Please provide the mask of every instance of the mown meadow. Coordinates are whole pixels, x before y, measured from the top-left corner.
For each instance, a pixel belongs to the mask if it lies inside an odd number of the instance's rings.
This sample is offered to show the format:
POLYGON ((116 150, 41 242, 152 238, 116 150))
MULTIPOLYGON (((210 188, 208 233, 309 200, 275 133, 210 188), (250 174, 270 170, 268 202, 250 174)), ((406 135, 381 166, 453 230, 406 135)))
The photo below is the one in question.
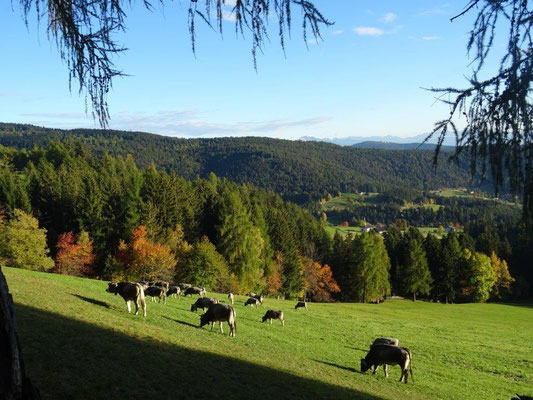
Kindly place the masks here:
MULTIPOLYGON (((295 302, 267 298, 264 305, 256 309, 243 306, 246 297, 236 295, 237 337, 229 338, 227 324, 223 336, 218 330, 198 329, 200 313, 189 312, 193 298, 169 298, 166 305, 148 302, 148 317, 128 315, 123 298, 105 292, 107 282, 8 268, 3 268, 15 303, 18 331, 29 376, 40 389, 44 399, 128 399, 231 398, 426 399, 509 399, 516 393, 533 395, 533 304, 443 304, 398 300, 375 304, 342 303, 310 304, 309 311, 293 309, 295 302), (376 336, 394 336, 413 353, 413 372, 415 381, 406 385, 398 382, 400 372, 398 367, 391 367, 389 379, 385 379, 381 368, 376 375, 359 373, 359 362, 376 336), (261 317, 267 309, 282 309, 285 314, 285 328, 277 321, 261 324, 261 317)), ((225 294, 207 294, 227 302, 225 294)))

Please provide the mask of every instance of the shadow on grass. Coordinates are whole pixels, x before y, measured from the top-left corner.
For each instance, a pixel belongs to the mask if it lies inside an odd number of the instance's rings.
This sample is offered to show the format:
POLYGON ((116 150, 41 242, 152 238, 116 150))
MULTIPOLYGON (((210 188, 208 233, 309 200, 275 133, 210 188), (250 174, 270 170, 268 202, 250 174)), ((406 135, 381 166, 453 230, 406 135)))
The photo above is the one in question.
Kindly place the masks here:
POLYGON ((111 308, 109 304, 105 303, 105 302, 90 298, 76 294, 72 294, 72 296, 76 297, 82 300, 95 305, 110 309, 111 308))
POLYGON ((169 317, 163 316, 163 318, 177 323, 180 324, 191 327, 195 328, 199 328, 199 325, 195 325, 187 322, 175 319, 169 317))
POLYGON ((368 349, 364 349, 351 346, 343 346, 346 348, 354 350, 361 351, 365 353, 366 353, 370 350, 368 349))
POLYGON ((358 391, 298 376, 263 366, 232 358, 230 354, 223 356, 164 343, 147 338, 141 340, 121 333, 26 306, 16 305, 18 329, 28 374, 40 390, 44 399, 62 399, 66 398, 83 399, 151 399, 156 393, 158 399, 209 398, 247 399, 254 397, 265 399, 293 398, 304 399, 357 399, 380 400, 380 398, 358 391))
POLYGON ((351 372, 358 373, 362 373, 354 368, 344 366, 333 363, 328 362, 314 359, 313 361, 330 366, 344 370, 351 372))

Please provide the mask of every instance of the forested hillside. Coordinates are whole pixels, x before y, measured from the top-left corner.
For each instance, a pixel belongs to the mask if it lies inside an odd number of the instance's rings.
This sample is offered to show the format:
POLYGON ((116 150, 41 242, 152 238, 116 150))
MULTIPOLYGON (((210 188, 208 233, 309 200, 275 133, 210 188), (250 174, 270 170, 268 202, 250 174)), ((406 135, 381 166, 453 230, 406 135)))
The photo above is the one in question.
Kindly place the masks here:
MULTIPOLYGON (((391 188, 406 187, 417 190, 453 187, 480 186, 478 180, 471 185, 470 172, 465 164, 460 166, 446 161, 448 154, 442 155, 437 171, 432 167, 433 150, 394 151, 375 149, 360 149, 321 142, 293 141, 252 137, 242 138, 184 139, 167 137, 145 133, 88 129, 64 130, 43 128, 27 125, 1 123, 0 128, 0 145, 30 150, 33 146, 44 146, 53 141, 75 140, 87 145, 99 158, 106 152, 113 156, 132 154, 140 168, 152 164, 190 180, 198 176, 206 179, 211 171, 219 177, 240 183, 249 183, 275 192, 284 198, 302 204, 319 199, 328 193, 360 191, 383 192, 391 188)), ((485 188, 489 191, 490 185, 486 183, 485 188)))

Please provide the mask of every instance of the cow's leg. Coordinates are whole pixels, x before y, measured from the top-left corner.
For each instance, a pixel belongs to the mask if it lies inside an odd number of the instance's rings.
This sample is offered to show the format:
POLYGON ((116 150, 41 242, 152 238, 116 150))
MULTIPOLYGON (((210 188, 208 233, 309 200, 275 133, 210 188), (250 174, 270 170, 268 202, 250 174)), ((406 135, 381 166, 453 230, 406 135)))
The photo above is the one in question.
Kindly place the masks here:
POLYGON ((128 300, 126 301, 128 312, 129 313, 131 312, 131 308, 130 301, 128 300))
POLYGON ((373 370, 372 374, 374 375, 376 372, 379 366, 379 364, 378 366, 377 364, 373 366, 373 370))
POLYGON ((383 367, 385 373, 385 377, 388 378, 388 368, 387 364, 384 364, 383 367))
POLYGON ((139 307, 139 303, 138 305, 139 300, 138 296, 135 300, 135 315, 138 315, 139 307))
POLYGON ((219 321, 220 330, 222 334, 224 333, 223 330, 223 322, 221 321, 219 321))
POLYGON ((212 322, 211 325, 211 330, 212 332, 215 325, 215 322, 212 322))
POLYGON ((282 319, 280 320, 283 327, 284 327, 284 319, 282 319))
POLYGON ((272 318, 269 319, 270 324, 272 324, 272 318))

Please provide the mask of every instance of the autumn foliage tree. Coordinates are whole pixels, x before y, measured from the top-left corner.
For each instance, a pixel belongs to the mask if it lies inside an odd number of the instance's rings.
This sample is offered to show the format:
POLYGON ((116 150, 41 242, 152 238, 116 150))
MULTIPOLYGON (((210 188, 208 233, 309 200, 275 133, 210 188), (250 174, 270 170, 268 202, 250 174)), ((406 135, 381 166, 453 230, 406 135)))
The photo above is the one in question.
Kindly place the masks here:
POLYGON ((148 237, 148 233, 143 225, 132 231, 132 242, 126 243, 121 239, 116 257, 117 261, 122 265, 122 278, 133 280, 156 280, 160 279, 167 280, 171 280, 173 276, 176 263, 174 255, 169 248, 163 245, 152 242, 148 237))
POLYGON ((340 288, 333 277, 331 269, 327 264, 323 265, 308 258, 304 258, 303 262, 305 273, 305 279, 308 285, 307 293, 310 299, 317 302, 324 302, 331 301, 331 294, 340 292, 340 288))
POLYGON ((55 272, 61 274, 90 277, 94 275, 93 266, 95 259, 93 252, 93 241, 89 240, 88 232, 81 232, 76 239, 72 231, 60 235, 56 246, 57 252, 55 259, 55 272))
POLYGON ((515 280, 510 274, 508 268, 507 261, 500 259, 493 251, 490 258, 491 264, 493 269, 495 281, 494 285, 491 291, 491 297, 495 299, 501 300, 504 296, 510 294, 511 290, 511 285, 515 280))

